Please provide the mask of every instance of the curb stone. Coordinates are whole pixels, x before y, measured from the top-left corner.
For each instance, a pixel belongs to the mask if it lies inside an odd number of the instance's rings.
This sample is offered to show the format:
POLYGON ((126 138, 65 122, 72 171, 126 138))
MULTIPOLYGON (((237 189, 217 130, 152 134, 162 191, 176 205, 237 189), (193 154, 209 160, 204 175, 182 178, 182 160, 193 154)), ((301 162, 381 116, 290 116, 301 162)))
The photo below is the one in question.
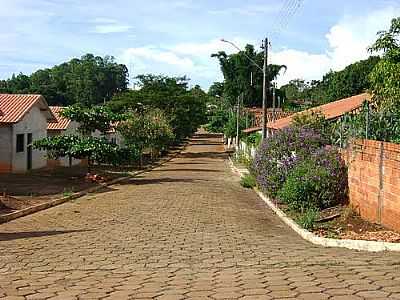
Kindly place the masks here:
MULTIPOLYGON (((400 243, 394 243, 375 241, 358 240, 336 239, 320 237, 307 230, 306 230, 301 227, 290 218, 280 209, 267 197, 258 189, 255 187, 253 189, 257 194, 279 218, 304 239, 316 245, 319 245, 325 247, 336 247, 362 251, 374 252, 391 251, 400 251, 400 243)), ((250 172, 246 169, 240 169, 235 166, 231 158, 229 156, 229 164, 234 173, 242 177, 250 172)))
POLYGON ((139 175, 150 171, 158 167, 175 158, 185 149, 189 142, 189 139, 187 139, 175 150, 171 151, 166 158, 161 159, 148 167, 142 170, 134 172, 128 172, 129 176, 126 176, 114 179, 104 183, 102 183, 98 186, 92 187, 85 190, 74 193, 72 195, 63 197, 56 199, 30 207, 7 214, 1 215, 0 218, 0 224, 8 222, 12 220, 38 212, 61 204, 79 198, 88 194, 96 192, 108 186, 119 183, 124 181, 135 177, 139 175))

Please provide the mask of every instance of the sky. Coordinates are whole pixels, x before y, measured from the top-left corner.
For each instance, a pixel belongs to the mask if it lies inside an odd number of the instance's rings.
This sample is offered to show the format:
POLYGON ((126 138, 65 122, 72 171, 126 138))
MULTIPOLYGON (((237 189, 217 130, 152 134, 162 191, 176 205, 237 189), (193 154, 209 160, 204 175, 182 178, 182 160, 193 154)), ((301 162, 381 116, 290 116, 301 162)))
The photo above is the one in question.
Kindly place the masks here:
POLYGON ((238 51, 228 44, 221 42, 221 38, 234 42, 241 48, 251 42, 258 50, 263 38, 268 36, 271 40, 269 63, 287 64, 288 70, 277 79, 278 85, 286 84, 291 79, 301 78, 306 80, 319 79, 329 70, 339 70, 351 63, 368 57, 367 47, 375 40, 377 31, 387 29, 392 18, 400 15, 400 0, 338 0, 332 1, 310 0, 218 0, 149 0, 145 1, 131 0, 0 0, 0 79, 7 79, 14 73, 29 74, 41 68, 46 68, 89 53, 114 56, 117 62, 127 64, 131 78, 137 75, 148 73, 176 76, 188 75, 191 85, 199 84, 205 90, 214 82, 223 80, 218 61, 210 55, 219 51, 233 53, 238 51), (301 3, 297 9, 295 3, 301 3))

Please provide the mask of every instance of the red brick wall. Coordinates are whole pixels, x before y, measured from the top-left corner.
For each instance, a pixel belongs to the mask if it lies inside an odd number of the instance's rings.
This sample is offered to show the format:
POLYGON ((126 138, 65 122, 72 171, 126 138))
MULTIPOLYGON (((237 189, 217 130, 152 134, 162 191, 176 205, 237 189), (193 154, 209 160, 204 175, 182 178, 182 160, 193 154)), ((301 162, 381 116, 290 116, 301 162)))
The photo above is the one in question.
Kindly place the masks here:
POLYGON ((363 218, 396 230, 400 230, 400 145, 390 143, 367 140, 356 140, 343 152, 343 156, 346 161, 349 168, 349 195, 350 203, 356 211, 358 211, 363 218))

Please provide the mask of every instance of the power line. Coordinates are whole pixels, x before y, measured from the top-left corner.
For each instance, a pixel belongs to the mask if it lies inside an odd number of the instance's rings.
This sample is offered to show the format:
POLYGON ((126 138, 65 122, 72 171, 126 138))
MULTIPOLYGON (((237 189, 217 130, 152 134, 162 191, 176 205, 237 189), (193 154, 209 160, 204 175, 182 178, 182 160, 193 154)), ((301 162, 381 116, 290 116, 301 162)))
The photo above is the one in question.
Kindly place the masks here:
POLYGON ((271 37, 277 38, 280 33, 285 29, 286 29, 290 21, 296 14, 298 12, 304 1, 305 0, 286 0, 280 12, 277 17, 275 22, 272 28, 273 28, 271 32, 271 37))

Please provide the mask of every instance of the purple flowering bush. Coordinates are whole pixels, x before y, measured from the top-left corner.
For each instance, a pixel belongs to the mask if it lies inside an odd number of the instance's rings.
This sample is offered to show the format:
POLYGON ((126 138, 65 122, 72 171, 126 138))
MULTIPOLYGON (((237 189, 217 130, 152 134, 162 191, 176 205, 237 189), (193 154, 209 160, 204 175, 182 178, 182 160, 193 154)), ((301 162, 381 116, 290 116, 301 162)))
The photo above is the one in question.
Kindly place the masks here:
POLYGON ((334 206, 346 199, 348 189, 347 182, 347 168, 339 153, 334 149, 321 148, 311 154, 311 156, 302 161, 297 163, 291 171, 282 187, 277 194, 277 198, 288 205, 290 209, 303 212, 312 209, 322 209, 334 206))
POLYGON ((260 147, 258 151, 251 167, 251 171, 256 177, 258 186, 270 197, 275 198, 285 182, 288 175, 292 169, 298 162, 302 161, 323 147, 327 142, 325 138, 311 128, 291 127, 277 132, 274 135, 266 139, 260 147))

